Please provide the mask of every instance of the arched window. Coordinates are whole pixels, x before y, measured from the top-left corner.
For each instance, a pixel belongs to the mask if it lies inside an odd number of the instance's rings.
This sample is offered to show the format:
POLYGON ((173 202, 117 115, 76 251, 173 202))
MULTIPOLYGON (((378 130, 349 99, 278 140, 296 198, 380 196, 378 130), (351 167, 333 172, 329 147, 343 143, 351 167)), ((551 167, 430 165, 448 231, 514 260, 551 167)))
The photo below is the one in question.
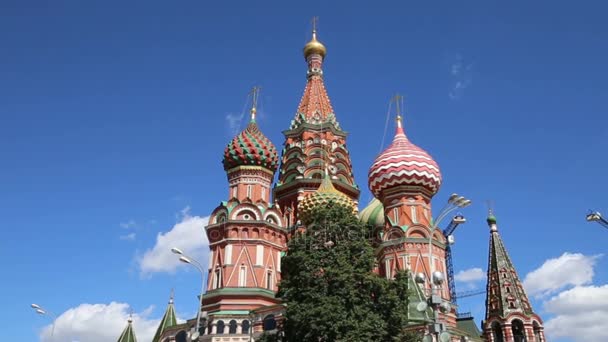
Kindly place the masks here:
POLYGON ((176 336, 175 339, 176 342, 187 342, 187 335, 186 331, 181 330, 176 336))
POLYGON ((539 322, 534 321, 533 324, 533 328, 535 339, 536 342, 543 342, 542 338, 541 337, 541 329, 539 324, 537 323, 539 322))
POLYGON ((274 315, 271 314, 266 316, 263 321, 263 330, 266 331, 272 330, 276 329, 276 321, 274 315))
POLYGON ((498 322, 494 322, 492 325, 492 333, 494 338, 494 342, 504 342, 503 332, 501 327, 499 323, 498 322))
POLYGON ((249 320, 243 320, 241 324, 241 333, 244 334, 249 334, 250 324, 249 320))
POLYGON ((229 334, 236 334, 237 332, 237 324, 236 320, 231 320, 229 323, 229 334))
POLYGON ((219 320, 216 325, 216 334, 224 334, 224 332, 225 324, 223 320, 219 320))
POLYGON ((522 321, 517 319, 516 319, 511 322, 512 327, 512 331, 514 339, 514 342, 526 342, 527 340, 525 334, 525 329, 522 321))

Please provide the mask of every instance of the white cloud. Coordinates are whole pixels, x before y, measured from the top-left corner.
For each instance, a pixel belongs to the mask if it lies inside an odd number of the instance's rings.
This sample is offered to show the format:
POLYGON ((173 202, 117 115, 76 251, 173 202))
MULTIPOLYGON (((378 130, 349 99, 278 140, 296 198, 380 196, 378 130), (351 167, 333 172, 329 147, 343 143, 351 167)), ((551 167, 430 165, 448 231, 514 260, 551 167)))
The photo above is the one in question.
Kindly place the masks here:
MULTIPOLYGON (((129 304, 124 303, 112 302, 108 304, 82 304, 66 311, 58 317, 55 322, 54 332, 51 337, 53 329, 52 325, 48 325, 44 327, 40 335, 40 341, 44 342, 57 341, 107 342, 108 341, 116 341, 127 324, 127 319, 130 312, 129 304)), ((149 319, 149 315, 152 310, 152 306, 142 312, 133 314, 133 327, 139 341, 151 341, 153 336, 161 319, 149 319)))
POLYGON ((171 248, 175 247, 179 248, 192 257, 198 260, 205 266, 208 255, 208 242, 204 228, 208 222, 208 217, 190 216, 190 208, 186 207, 181 212, 182 216, 180 221, 176 224, 167 232, 158 234, 154 246, 144 252, 143 256, 138 257, 138 263, 141 275, 150 275, 154 273, 163 272, 172 273, 180 267, 188 266, 179 261, 176 255, 171 252, 171 248))
POLYGON ((136 223, 133 219, 129 220, 130 221, 120 223, 120 226, 124 229, 129 229, 134 228, 138 225, 136 223))
POLYGON ((471 63, 466 63, 463 57, 459 54, 454 57, 454 61, 450 64, 450 72, 452 83, 452 87, 448 94, 451 100, 455 100, 459 99, 464 95, 464 91, 472 84, 473 64, 471 63))
POLYGON ((550 339, 563 338, 569 338, 577 342, 600 342, 608 341, 608 331, 605 327, 608 317, 608 284, 601 286, 578 286, 560 293, 544 303, 545 310, 556 316, 545 322, 545 330, 547 335, 550 339))
POLYGON ((576 286, 589 284, 593 278, 594 272, 593 268, 597 260, 601 256, 586 256, 580 253, 570 253, 566 252, 559 257, 547 260, 537 269, 527 274, 523 283, 528 294, 539 297, 552 294, 568 286, 576 286))
POLYGON ((134 241, 136 237, 136 233, 133 232, 125 235, 121 235, 120 238, 122 240, 130 241, 134 241))
POLYGON ((486 275, 482 269, 480 268, 469 268, 471 269, 463 270, 459 271, 454 277, 456 281, 467 283, 471 283, 479 281, 485 279, 486 275))
POLYGON ((228 113, 225 118, 228 124, 229 129, 231 135, 235 135, 238 133, 241 126, 242 121, 245 115, 245 111, 244 111, 240 114, 228 113))

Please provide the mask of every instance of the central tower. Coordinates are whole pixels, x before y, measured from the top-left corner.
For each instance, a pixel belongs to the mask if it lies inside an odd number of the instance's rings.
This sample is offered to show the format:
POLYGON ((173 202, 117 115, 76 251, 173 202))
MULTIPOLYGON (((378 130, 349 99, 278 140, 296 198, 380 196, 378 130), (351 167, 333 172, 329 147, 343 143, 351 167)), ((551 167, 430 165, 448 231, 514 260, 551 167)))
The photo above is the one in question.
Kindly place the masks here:
POLYGON ((323 62, 327 52, 326 48, 317 38, 316 28, 313 24, 312 39, 304 46, 303 53, 308 67, 306 76, 307 80, 303 95, 294 118, 291 122, 289 129, 283 132, 285 138, 278 180, 274 189, 274 197, 282 210, 288 227, 298 226, 298 204, 307 195, 317 190, 325 177, 325 168, 327 168, 331 182, 335 188, 346 195, 356 204, 360 193, 359 189, 355 183, 350 157, 346 144, 347 132, 342 130, 337 120, 323 81, 323 62))

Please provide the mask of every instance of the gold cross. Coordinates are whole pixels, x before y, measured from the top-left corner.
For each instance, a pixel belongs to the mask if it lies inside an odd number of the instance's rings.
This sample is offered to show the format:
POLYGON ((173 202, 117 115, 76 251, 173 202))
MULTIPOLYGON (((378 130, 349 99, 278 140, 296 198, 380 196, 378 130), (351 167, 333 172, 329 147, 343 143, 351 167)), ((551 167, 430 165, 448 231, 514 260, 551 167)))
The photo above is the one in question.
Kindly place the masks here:
POLYGON ((312 22, 313 32, 316 32, 317 22, 318 24, 318 18, 319 20, 318 16, 316 16, 312 18, 312 22))
POLYGON ((252 107, 254 110, 257 106, 258 99, 260 90, 261 90, 261 87, 257 86, 254 86, 251 91, 250 93, 252 96, 252 107))
POLYGON ((392 99, 393 103, 394 101, 396 105, 396 110, 397 116, 401 116, 402 113, 401 112, 403 100, 404 97, 399 94, 396 94, 392 99), (401 104, 401 108, 400 106, 401 104))

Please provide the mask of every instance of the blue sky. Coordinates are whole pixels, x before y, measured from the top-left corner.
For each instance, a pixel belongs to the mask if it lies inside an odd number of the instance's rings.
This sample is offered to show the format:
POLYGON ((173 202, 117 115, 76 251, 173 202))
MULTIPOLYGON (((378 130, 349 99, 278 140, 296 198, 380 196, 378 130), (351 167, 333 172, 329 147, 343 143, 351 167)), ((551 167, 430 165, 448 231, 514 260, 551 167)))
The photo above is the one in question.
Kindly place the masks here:
MULTIPOLYGON (((61 316, 58 333, 66 340, 96 341, 91 330, 101 319, 94 313, 113 312, 121 318, 96 325, 98 330, 122 329, 129 305, 134 311, 143 337, 163 312, 171 288, 175 288, 177 311, 182 318, 193 316, 201 277, 193 269, 177 265, 165 249, 178 242, 204 260, 204 238, 194 241, 188 236, 227 194, 225 174, 220 163, 223 149, 235 128, 243 128, 246 120, 228 120, 242 116, 248 90, 255 85, 262 86, 259 126, 279 147, 302 94, 306 68, 300 50, 310 35, 310 17, 320 16, 319 36, 329 50, 324 67, 326 85, 341 127, 350 132, 348 142, 357 182, 364 189, 360 203, 368 203, 366 172, 381 146, 388 101, 397 91, 406 97, 405 129, 411 140, 431 153, 442 168, 444 183, 433 204, 439 208, 453 191, 474 200, 474 205, 464 211, 469 223, 459 229, 453 249, 456 271, 486 269, 488 241, 485 200, 492 200, 503 237, 522 279, 535 269, 553 276, 549 285, 534 285, 533 306, 544 318, 572 322, 566 311, 584 310, 577 293, 608 294, 608 262, 605 257, 608 231, 583 221, 588 208, 608 211, 606 169, 608 67, 608 27, 604 3, 534 2, 499 3, 482 1, 426 3, 405 1, 385 2, 224 2, 0 1, 0 214, 4 235, 0 247, 5 280, 0 288, 5 295, 0 320, 12 324, 4 338, 35 342, 50 320, 35 315, 28 305, 35 301, 61 316), (567 297, 572 307, 558 301, 567 297)), ((483 313, 483 295, 461 301, 461 311, 472 311, 479 323, 483 313)), ((573 331, 555 333, 553 341, 590 341, 607 336, 568 337, 573 331)), ((483 281, 473 277, 458 284, 460 290, 483 287, 483 281)), ((592 317, 608 319, 608 302, 595 306, 592 317)), ((97 337, 101 342, 112 338, 113 334, 97 337)))

